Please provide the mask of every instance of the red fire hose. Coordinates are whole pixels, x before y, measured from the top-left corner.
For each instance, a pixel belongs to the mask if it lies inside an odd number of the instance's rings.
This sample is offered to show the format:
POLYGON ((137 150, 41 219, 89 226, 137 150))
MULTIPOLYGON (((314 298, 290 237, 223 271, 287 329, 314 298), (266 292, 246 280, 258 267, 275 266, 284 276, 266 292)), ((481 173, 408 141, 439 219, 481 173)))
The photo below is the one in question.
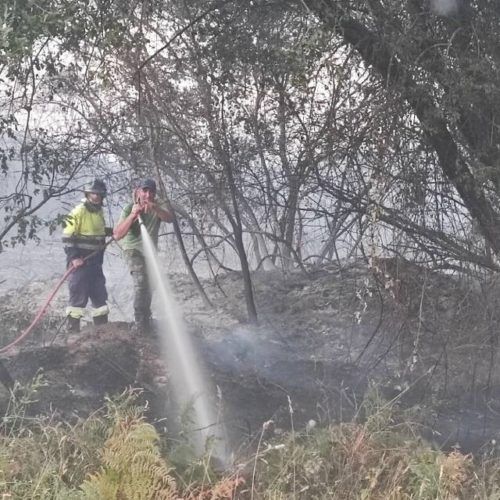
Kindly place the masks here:
MULTIPOLYGON (((49 305, 62 285, 68 277, 76 268, 71 265, 66 271, 57 284, 47 299, 39 310, 32 322, 19 336, 7 345, 0 349, 0 354, 3 354, 9 350, 23 340, 30 333, 46 312, 49 305)), ((82 259, 85 261, 95 254, 100 250, 96 250, 82 259)), ((113 241, 113 237, 107 242, 105 243, 104 248, 105 248, 113 241)))

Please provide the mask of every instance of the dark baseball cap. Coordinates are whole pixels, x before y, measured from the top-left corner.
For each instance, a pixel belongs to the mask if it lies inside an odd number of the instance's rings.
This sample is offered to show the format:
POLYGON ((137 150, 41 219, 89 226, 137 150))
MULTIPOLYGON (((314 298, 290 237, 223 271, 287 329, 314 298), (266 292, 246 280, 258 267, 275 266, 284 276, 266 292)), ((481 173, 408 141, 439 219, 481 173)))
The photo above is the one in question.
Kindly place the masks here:
POLYGON ((156 192, 156 183, 153 179, 149 178, 145 178, 147 179, 143 179, 139 182, 138 187, 140 189, 148 189, 154 192, 156 192))

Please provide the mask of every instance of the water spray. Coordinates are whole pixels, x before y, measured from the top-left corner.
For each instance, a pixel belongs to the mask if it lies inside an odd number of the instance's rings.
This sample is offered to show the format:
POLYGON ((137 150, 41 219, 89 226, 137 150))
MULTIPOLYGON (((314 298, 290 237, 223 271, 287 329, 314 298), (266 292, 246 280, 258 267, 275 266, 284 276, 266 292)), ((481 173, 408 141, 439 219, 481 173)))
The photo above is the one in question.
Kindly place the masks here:
POLYGON ((150 280, 157 293, 158 301, 164 313, 159 319, 159 328, 158 335, 171 377, 173 390, 177 401, 180 407, 192 411, 196 428, 192 429, 194 438, 193 444, 197 453, 202 453, 205 449, 207 441, 211 442, 213 455, 224 464, 228 463, 221 424, 210 398, 214 396, 215 390, 210 385, 200 362, 197 358, 193 344, 188 331, 179 312, 179 308, 175 301, 167 279, 161 271, 155 248, 142 219, 139 214, 138 219, 141 229, 144 253, 150 280))

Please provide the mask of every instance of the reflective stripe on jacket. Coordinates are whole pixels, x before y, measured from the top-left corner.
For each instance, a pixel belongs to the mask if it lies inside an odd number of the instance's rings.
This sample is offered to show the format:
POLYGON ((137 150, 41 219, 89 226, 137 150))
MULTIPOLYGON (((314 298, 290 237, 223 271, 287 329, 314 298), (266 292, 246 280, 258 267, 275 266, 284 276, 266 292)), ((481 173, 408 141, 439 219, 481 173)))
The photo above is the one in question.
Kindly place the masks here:
POLYGON ((63 242, 66 250, 77 249, 85 251, 94 251, 104 248, 105 240, 105 223, 102 209, 91 211, 86 207, 85 203, 81 203, 74 208, 66 217, 63 233, 63 242))

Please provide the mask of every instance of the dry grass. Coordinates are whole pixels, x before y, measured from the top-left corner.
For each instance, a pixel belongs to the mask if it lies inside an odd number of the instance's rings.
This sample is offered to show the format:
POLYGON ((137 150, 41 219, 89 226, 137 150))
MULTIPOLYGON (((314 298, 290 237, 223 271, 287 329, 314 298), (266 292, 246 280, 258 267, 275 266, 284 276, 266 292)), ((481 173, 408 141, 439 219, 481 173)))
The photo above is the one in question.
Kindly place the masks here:
POLYGON ((380 409, 367 417, 363 423, 350 423, 335 425, 303 435, 289 435, 285 441, 266 443, 256 460, 257 465, 252 484, 247 493, 254 498, 265 499, 293 498, 300 499, 336 499, 341 500, 358 499, 383 500, 416 499, 448 499, 499 498, 496 494, 500 485, 498 471, 494 479, 487 473, 499 465, 497 461, 480 465, 474 463, 472 457, 455 451, 448 454, 432 449, 428 444, 417 438, 409 426, 393 423, 389 405, 382 405, 380 409))
POLYGON ((308 433, 291 433, 278 440, 260 440, 256 455, 247 458, 247 468, 216 474, 210 466, 210 457, 193 457, 191 467, 175 470, 168 456, 170 449, 162 455, 157 445, 159 438, 154 429, 144 421, 143 408, 137 407, 134 391, 108 402, 106 408, 74 426, 54 423, 49 419, 28 419, 23 409, 36 393, 36 384, 23 390, 24 404, 17 400, 3 420, 0 448, 0 497, 16 499, 94 499, 97 490, 104 500, 147 498, 150 493, 136 495, 135 485, 141 485, 142 492, 161 491, 163 495, 152 498, 200 500, 247 499, 336 499, 340 500, 359 499, 382 500, 425 499, 500 499, 500 461, 496 459, 477 461, 456 451, 446 454, 434 449, 415 436, 410 426, 395 423, 392 405, 368 398, 362 422, 346 423, 313 430, 308 433), (193 474, 193 470, 201 471, 198 477, 193 474), (141 463, 134 459, 142 456, 141 463))

